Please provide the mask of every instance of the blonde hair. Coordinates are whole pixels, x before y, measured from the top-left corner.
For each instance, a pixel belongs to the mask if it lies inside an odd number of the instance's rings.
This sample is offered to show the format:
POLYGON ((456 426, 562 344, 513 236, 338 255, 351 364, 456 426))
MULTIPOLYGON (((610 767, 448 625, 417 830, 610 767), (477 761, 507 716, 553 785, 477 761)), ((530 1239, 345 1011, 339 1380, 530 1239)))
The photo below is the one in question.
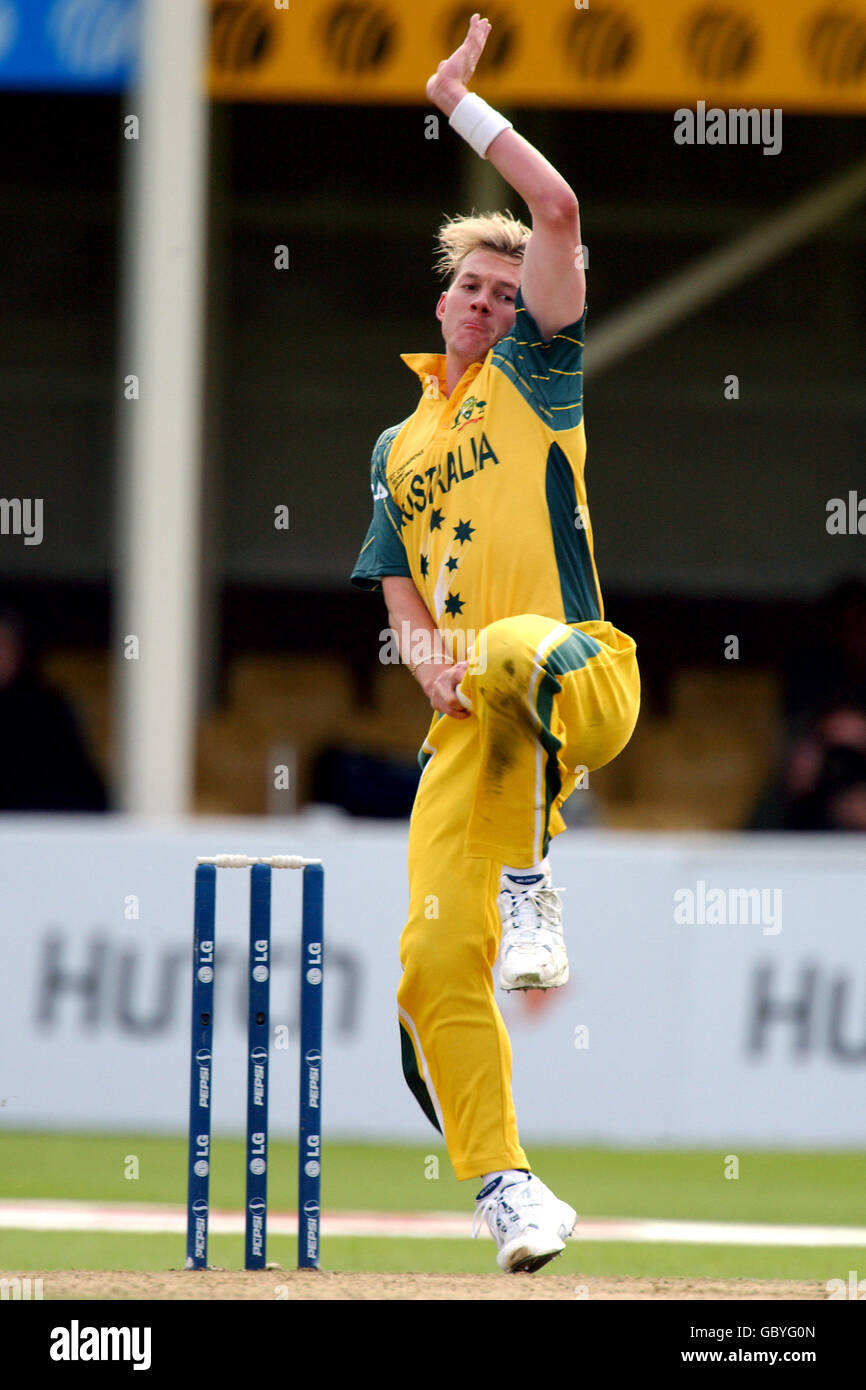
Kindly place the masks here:
POLYGON ((437 254, 434 264, 436 271, 451 283, 466 256, 479 249, 488 250, 504 256, 522 260, 532 230, 506 210, 505 214, 498 212, 459 216, 447 219, 439 228, 436 239, 437 254))

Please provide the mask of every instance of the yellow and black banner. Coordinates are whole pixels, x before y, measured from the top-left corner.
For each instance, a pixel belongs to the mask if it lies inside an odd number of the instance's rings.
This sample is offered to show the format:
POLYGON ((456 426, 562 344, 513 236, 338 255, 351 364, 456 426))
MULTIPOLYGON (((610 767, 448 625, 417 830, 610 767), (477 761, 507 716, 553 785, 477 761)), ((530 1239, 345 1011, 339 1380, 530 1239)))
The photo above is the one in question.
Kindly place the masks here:
POLYGON ((354 103, 427 103, 424 85, 438 63, 461 42, 476 7, 493 26, 472 87, 500 106, 666 108, 705 103, 725 107, 755 106, 834 113, 866 111, 866 0, 610 0, 495 0, 491 6, 441 3, 432 0, 211 0, 210 86, 213 95, 224 99, 354 103))

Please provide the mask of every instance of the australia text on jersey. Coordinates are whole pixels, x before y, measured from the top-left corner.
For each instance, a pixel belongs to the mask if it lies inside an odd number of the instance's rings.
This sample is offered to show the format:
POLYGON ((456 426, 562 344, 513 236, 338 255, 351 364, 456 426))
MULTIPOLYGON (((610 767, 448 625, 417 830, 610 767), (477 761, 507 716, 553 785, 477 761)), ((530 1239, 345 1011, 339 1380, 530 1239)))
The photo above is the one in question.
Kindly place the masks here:
MULTIPOLYGON (((422 513, 433 503, 435 489, 444 494, 449 493, 452 486, 466 480, 481 472, 488 463, 498 466, 500 461, 493 450, 486 433, 482 433, 479 441, 471 435, 468 442, 471 447, 472 459, 470 468, 468 456, 464 459, 463 444, 459 443, 454 451, 448 449, 445 461, 413 475, 408 487, 405 506, 398 506, 398 512, 406 522, 411 521, 416 513, 422 513)), ((383 490, 383 495, 387 497, 387 490, 383 490)))

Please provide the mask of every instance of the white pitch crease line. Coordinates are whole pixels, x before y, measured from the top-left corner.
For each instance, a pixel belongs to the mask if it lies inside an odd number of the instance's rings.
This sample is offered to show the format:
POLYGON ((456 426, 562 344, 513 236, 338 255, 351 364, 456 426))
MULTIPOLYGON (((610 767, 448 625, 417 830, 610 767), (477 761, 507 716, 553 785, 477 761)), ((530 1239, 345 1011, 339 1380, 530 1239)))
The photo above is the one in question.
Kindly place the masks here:
MULTIPOLYGON (((813 1247, 866 1247, 866 1228, 810 1225, 776 1225, 749 1223, 603 1218, 590 1218, 578 1222, 575 1232, 576 1241, 813 1247)), ((184 1234, 186 1227, 186 1207, 24 1199, 0 1200, 0 1230, 103 1232, 135 1234, 184 1234)), ((328 1237, 469 1239, 471 1231, 471 1214, 439 1212, 417 1213, 336 1212, 322 1215, 322 1235, 328 1237)), ((240 1235, 244 1229, 243 1212, 212 1209, 210 1216, 211 1234, 240 1235)), ((293 1236, 298 1233, 295 1213, 273 1212, 268 1215, 269 1234, 293 1236)))

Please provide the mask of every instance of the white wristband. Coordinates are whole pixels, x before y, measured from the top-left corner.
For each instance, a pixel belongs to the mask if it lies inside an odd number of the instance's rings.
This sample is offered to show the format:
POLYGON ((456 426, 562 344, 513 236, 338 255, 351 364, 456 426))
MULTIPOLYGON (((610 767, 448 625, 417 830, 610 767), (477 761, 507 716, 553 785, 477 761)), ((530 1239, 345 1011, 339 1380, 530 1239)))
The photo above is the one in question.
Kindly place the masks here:
POLYGON ((469 92, 460 100, 449 118, 449 124, 473 149, 482 158, 486 157, 486 152, 492 142, 503 130, 513 128, 512 123, 476 94, 469 92))

